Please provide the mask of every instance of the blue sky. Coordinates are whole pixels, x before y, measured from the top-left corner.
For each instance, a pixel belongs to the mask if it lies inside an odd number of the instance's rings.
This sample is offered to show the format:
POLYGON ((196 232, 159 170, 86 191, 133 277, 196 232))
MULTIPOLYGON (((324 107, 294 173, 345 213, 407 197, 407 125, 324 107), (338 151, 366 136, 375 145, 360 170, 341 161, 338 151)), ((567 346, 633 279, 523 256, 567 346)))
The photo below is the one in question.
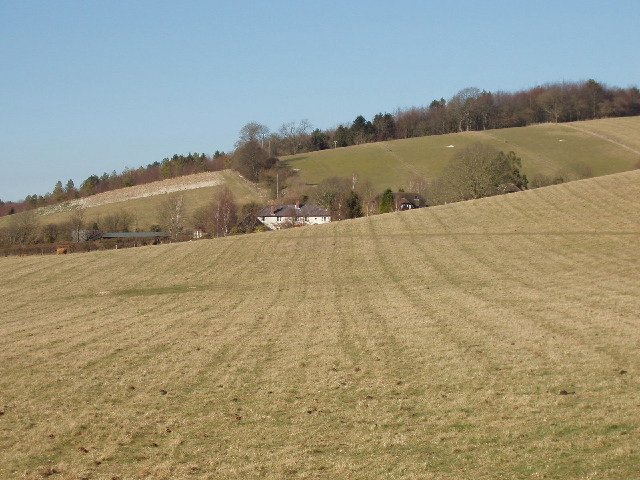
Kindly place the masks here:
POLYGON ((146 165, 172 155, 231 150, 243 125, 254 120, 275 131, 284 123, 306 119, 315 127, 325 129, 353 120, 358 114, 370 119, 378 112, 392 112, 398 108, 427 105, 434 99, 449 99, 466 86, 492 91, 515 91, 550 82, 594 79, 615 88, 640 85, 640 4, 637 0, 447 1, 410 0, 326 1, 117 1, 0 0, 0 200, 19 201, 29 194, 43 194, 52 191, 56 181, 73 180, 77 186, 90 175, 146 165))

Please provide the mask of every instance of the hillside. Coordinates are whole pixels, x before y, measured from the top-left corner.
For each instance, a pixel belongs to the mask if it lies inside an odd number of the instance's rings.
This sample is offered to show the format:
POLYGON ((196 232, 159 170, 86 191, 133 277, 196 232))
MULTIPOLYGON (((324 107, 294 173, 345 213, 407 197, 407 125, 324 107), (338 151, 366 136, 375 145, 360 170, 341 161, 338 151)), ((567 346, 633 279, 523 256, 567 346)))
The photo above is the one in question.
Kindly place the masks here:
MULTIPOLYGON (((157 213, 158 206, 166 194, 181 194, 184 198, 188 214, 211 201, 216 192, 223 186, 229 187, 239 205, 252 202, 264 203, 267 199, 259 187, 243 178, 231 169, 217 172, 207 172, 124 188, 38 209, 42 223, 62 223, 68 221, 70 214, 74 209, 85 208, 85 223, 90 226, 94 221, 99 223, 101 217, 125 210, 133 214, 138 228, 147 231, 151 225, 158 222, 157 213)), ((9 220, 9 217, 0 217, 0 227, 9 220)))
POLYGON ((169 179, 142 185, 138 185, 98 194, 83 198, 77 199, 44 211, 44 215, 55 213, 58 209, 88 208, 155 196, 160 195, 186 191, 203 188, 219 186, 225 183, 225 173, 221 172, 207 172, 197 174, 169 179))
MULTIPOLYGON (((522 171, 531 178, 536 174, 555 175, 563 171, 571 171, 578 166, 589 167, 594 177, 631 170, 640 163, 640 117, 625 117, 563 124, 543 124, 535 126, 414 138, 367 144, 284 157, 282 161, 296 170, 303 181, 313 185, 330 176, 350 177, 357 172, 359 181, 369 180, 376 190, 408 188, 409 180, 419 175, 431 180, 438 176, 455 151, 478 141, 490 144, 503 151, 513 150, 522 158, 523 166, 522 171)), ((134 215, 138 229, 145 230, 157 221, 157 208, 165 193, 182 192, 189 213, 208 203, 217 190, 224 184, 231 188, 239 205, 252 202, 263 203, 269 200, 269 194, 231 170, 209 172, 126 188, 89 197, 39 210, 43 222, 60 224, 69 221, 69 212, 79 206, 86 208, 86 223, 90 225, 108 215, 124 210, 134 215)), ((8 221, 8 217, 0 217, 0 228, 8 221)))
POLYGON ((490 144, 505 152, 512 150, 522 159, 523 166, 522 171, 531 178, 535 174, 555 175, 563 169, 572 169, 577 163, 590 167, 594 176, 616 173, 633 169, 640 159, 640 117, 626 117, 561 124, 543 124, 527 127, 480 131, 389 141, 301 154, 282 158, 286 164, 298 170, 302 178, 309 183, 319 183, 322 179, 333 176, 350 177, 356 171, 361 179, 368 178, 378 190, 406 188, 409 180, 417 174, 431 180, 438 176, 455 151, 477 141, 490 144))
POLYGON ((637 478, 640 461, 640 360, 637 354, 640 343, 640 170, 486 199, 296 229, 211 240, 64 256, 0 257, 0 478, 83 478, 360 478, 516 479, 535 478, 637 478))

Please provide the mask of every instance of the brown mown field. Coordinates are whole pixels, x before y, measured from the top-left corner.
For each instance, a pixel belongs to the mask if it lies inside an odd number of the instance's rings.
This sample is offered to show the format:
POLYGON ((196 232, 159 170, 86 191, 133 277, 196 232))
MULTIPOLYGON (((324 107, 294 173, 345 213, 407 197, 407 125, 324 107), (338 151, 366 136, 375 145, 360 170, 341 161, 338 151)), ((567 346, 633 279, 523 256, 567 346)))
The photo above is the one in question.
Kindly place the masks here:
POLYGON ((103 479, 254 479, 528 479, 533 478, 636 479, 640 471, 640 170, 486 199, 290 230, 185 243, 72 255, 0 258, 0 478, 103 479))

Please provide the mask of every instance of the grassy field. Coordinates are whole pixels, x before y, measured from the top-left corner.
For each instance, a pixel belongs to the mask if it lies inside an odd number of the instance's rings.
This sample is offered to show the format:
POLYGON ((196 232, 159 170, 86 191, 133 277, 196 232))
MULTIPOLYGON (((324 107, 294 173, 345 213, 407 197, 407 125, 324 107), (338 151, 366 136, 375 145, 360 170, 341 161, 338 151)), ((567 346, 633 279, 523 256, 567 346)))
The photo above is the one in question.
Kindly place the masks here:
POLYGON ((545 124, 527 127, 471 132, 391 141, 296 155, 282 158, 288 165, 299 170, 302 178, 309 183, 317 183, 325 178, 333 176, 351 177, 352 173, 358 172, 361 179, 368 178, 378 190, 406 188, 410 179, 418 174, 430 179, 437 177, 455 152, 477 141, 489 144, 505 152, 512 150, 524 161, 522 171, 530 177, 536 174, 555 175, 561 170, 572 169, 577 162, 590 167, 594 176, 616 173, 633 169, 640 159, 640 117, 628 117, 562 124, 545 124))
POLYGON ((384 478, 423 479, 639 478, 640 470, 640 170, 486 199, 309 227, 220 239, 63 256, 0 257, 0 478, 108 479, 159 478, 375 479, 384 478))

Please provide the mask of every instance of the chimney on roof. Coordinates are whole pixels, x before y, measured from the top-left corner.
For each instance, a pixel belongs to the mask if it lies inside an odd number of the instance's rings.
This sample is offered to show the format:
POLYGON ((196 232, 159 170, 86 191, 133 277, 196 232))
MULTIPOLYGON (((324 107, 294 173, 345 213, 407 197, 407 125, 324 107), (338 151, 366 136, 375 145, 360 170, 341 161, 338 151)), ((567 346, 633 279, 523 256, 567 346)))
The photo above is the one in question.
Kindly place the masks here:
POLYGON ((298 199, 297 198, 296 203, 295 205, 296 209, 300 209, 300 200, 298 199))
POLYGON ((275 202, 273 199, 271 202, 271 213, 272 215, 275 214, 275 202))

